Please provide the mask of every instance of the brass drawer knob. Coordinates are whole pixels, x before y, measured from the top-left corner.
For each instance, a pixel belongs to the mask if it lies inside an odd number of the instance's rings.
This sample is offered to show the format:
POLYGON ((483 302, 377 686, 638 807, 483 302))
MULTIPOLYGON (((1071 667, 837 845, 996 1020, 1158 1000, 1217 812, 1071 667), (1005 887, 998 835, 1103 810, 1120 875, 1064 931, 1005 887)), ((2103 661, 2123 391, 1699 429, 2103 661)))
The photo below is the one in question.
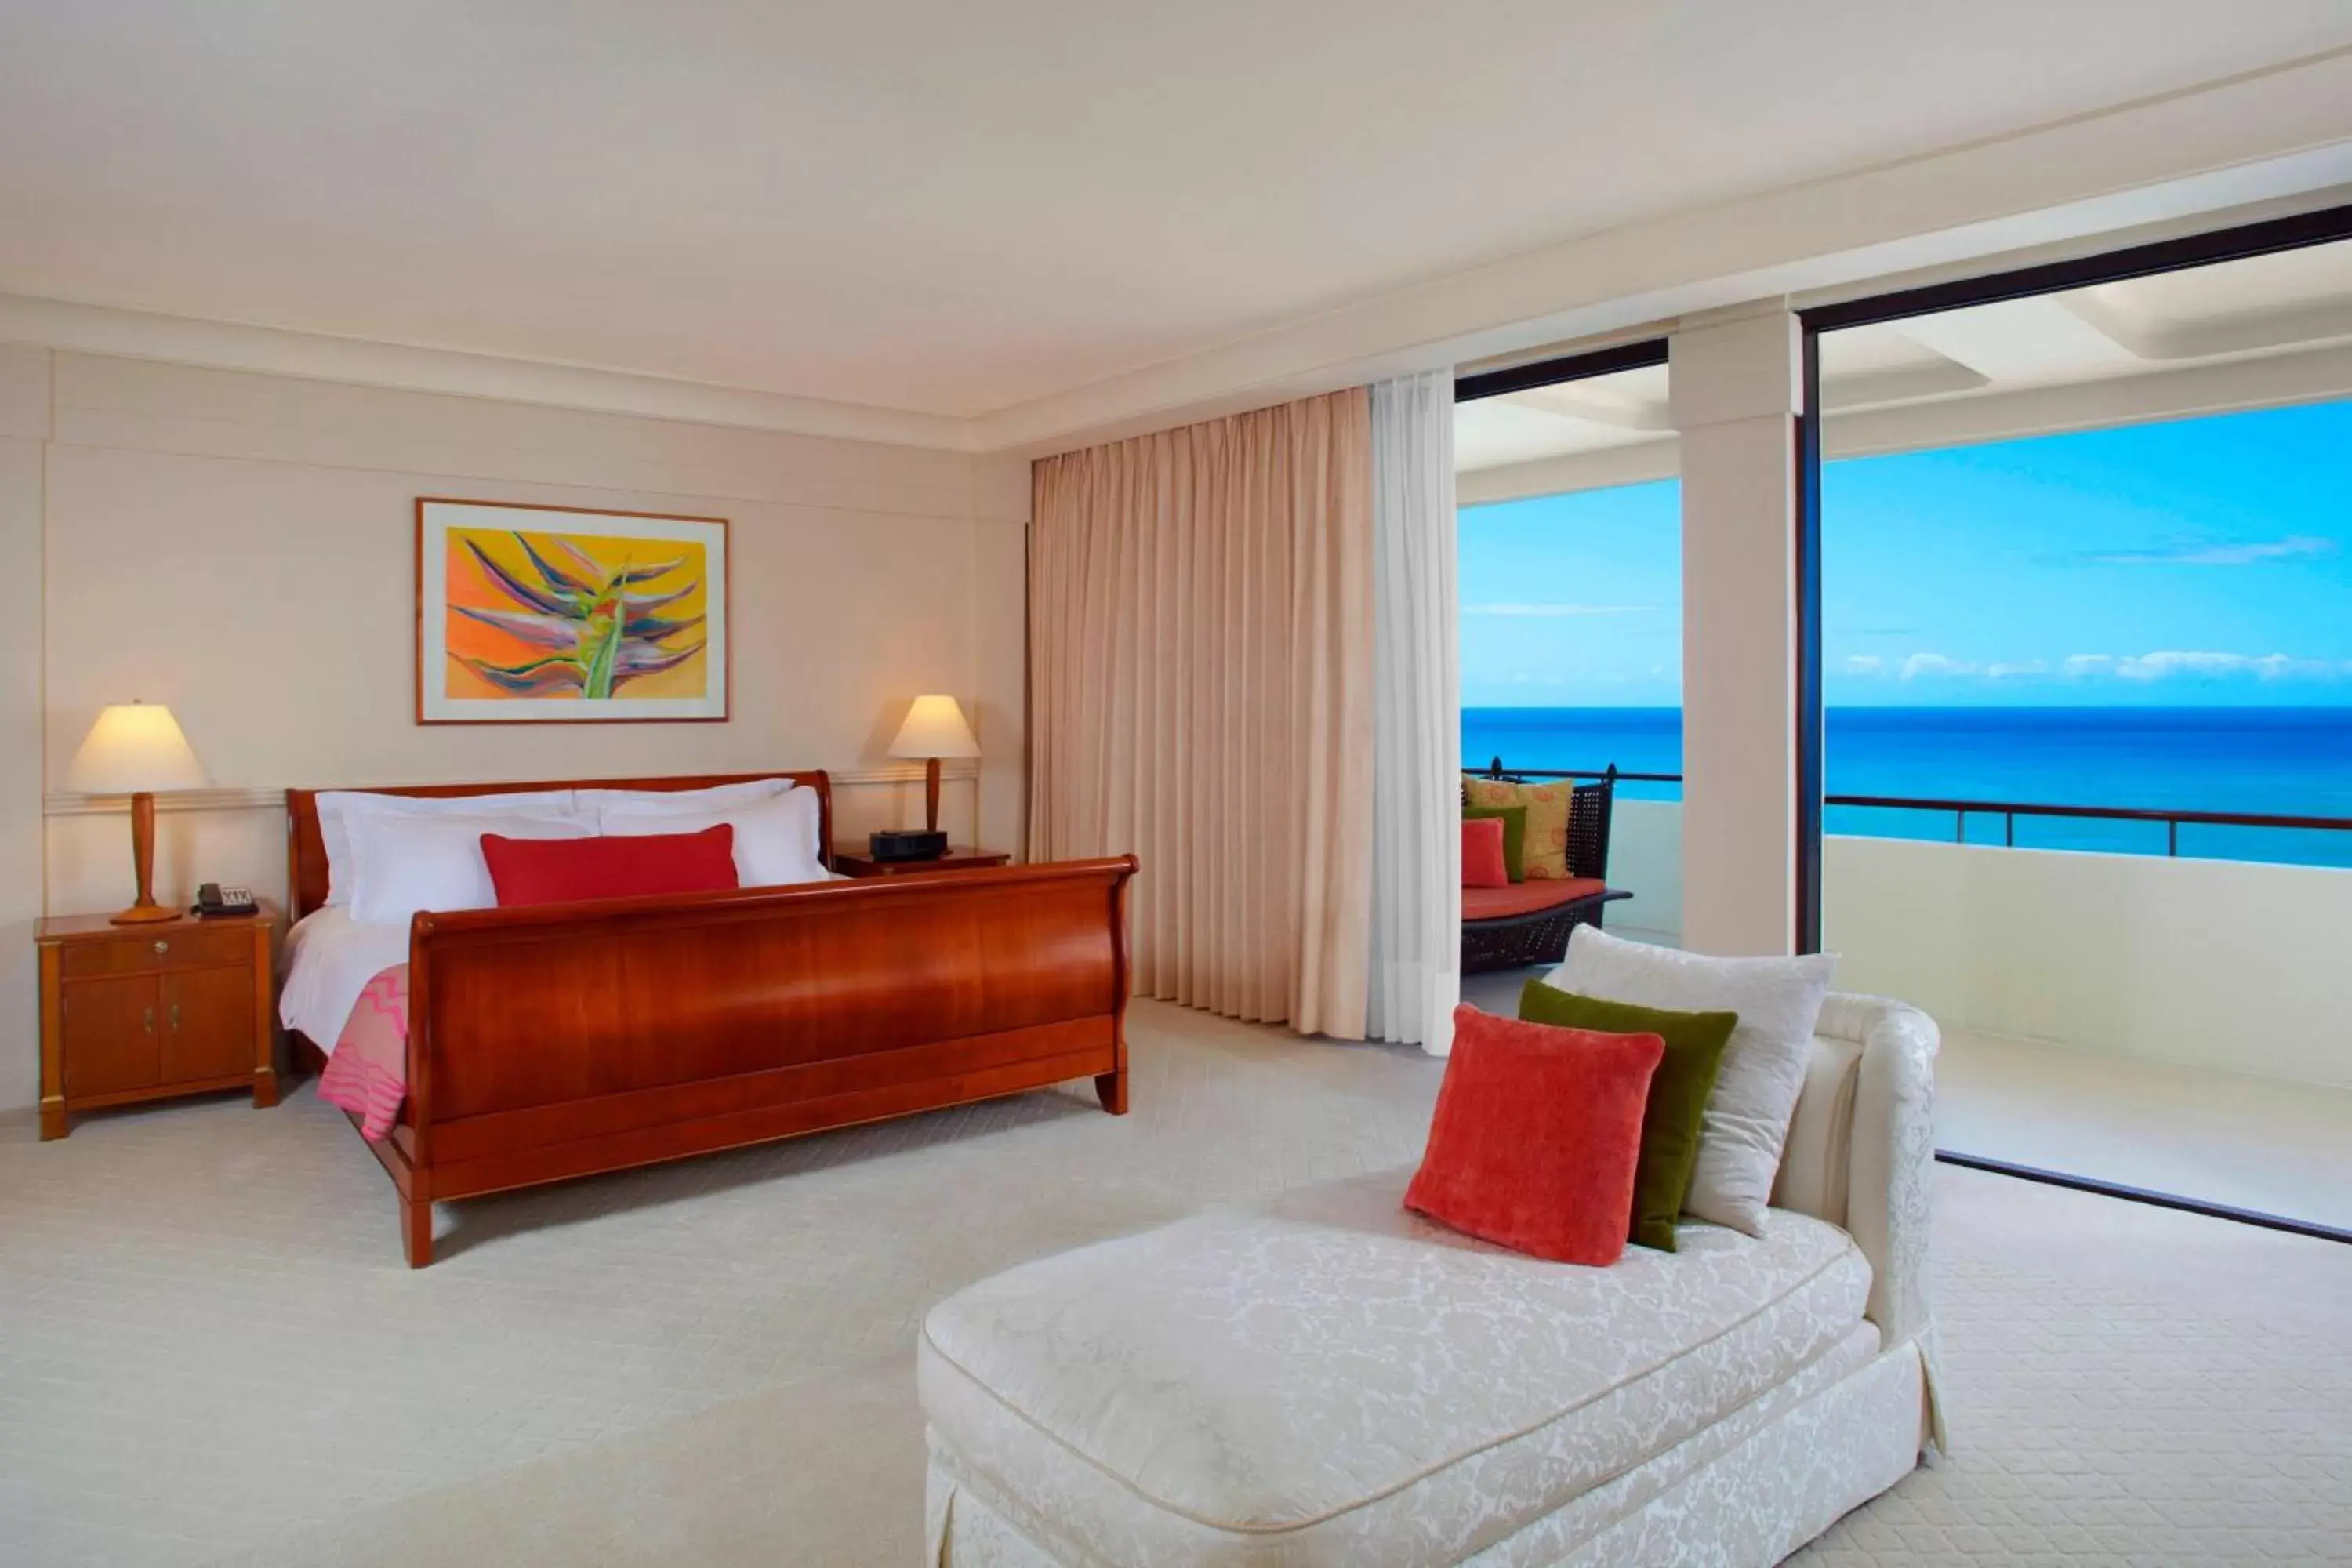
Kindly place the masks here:
POLYGON ((159 955, 167 953, 169 949, 169 942, 165 940, 159 939, 153 942, 153 952, 159 955))

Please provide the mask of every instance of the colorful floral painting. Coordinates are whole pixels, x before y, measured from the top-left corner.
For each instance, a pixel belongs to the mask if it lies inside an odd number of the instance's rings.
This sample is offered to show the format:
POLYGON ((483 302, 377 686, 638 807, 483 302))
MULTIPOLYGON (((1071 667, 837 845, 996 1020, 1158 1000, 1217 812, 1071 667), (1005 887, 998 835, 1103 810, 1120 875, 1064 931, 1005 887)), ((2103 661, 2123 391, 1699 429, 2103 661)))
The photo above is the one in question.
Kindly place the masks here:
POLYGON ((419 719, 421 722, 721 719, 726 716, 725 615, 726 525, 722 520, 605 513, 429 500, 419 502, 419 719))

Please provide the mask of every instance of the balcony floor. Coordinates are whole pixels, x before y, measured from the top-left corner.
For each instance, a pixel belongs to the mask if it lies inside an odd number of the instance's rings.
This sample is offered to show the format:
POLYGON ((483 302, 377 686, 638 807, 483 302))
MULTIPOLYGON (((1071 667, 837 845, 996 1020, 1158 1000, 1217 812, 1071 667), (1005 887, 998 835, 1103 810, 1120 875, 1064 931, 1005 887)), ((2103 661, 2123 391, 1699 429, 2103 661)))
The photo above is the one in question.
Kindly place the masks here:
POLYGON ((2349 1229, 2352 1226, 2352 1090, 2178 1066, 2048 1044, 1948 1030, 1938 1064, 1938 1144, 1941 1149, 2349 1229))

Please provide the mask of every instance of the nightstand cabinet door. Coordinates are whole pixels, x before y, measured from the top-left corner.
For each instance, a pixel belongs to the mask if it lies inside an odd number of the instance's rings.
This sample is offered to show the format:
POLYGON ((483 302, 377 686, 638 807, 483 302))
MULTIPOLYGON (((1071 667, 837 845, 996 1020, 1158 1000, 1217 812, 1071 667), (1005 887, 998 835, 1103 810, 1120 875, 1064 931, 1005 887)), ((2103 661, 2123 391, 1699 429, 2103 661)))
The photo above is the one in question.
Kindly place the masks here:
POLYGON ((162 977, 159 1021, 163 1083, 226 1078, 253 1071, 256 1062, 256 1017, 252 973, 248 968, 216 968, 173 973, 162 977))
POLYGON ((154 1087, 163 1082, 162 1021, 158 1015, 162 984, 155 976, 132 976, 77 981, 64 986, 60 992, 65 1091, 69 1098, 106 1095, 154 1087))

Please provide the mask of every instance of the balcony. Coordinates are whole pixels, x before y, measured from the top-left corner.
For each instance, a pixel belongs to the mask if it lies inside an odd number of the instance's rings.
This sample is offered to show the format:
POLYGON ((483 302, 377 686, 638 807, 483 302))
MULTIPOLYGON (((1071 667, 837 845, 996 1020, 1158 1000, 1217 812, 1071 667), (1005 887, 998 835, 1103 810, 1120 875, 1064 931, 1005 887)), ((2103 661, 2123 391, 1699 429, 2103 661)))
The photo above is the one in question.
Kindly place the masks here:
MULTIPOLYGON (((1831 795, 1823 851, 1824 946, 1839 953, 1838 988, 1898 996, 1930 1012, 1945 1030, 1938 1147, 1948 1152, 2352 1230, 2352 1009, 2343 1002, 2352 931, 2352 818, 2297 818, 1831 795), (2031 847, 2055 822, 2116 849, 2031 847), (2326 865, 2255 860, 2265 837, 2326 865)), ((1634 896, 1608 909, 1608 930, 1631 938, 1678 946, 1682 931, 1681 807, 1673 774, 1619 774, 1609 881, 1634 896)), ((1467 977, 1469 998, 1491 1008, 1509 1006, 1522 974, 1467 977)), ((1599 778, 1530 768, 1512 776, 1599 778)))

